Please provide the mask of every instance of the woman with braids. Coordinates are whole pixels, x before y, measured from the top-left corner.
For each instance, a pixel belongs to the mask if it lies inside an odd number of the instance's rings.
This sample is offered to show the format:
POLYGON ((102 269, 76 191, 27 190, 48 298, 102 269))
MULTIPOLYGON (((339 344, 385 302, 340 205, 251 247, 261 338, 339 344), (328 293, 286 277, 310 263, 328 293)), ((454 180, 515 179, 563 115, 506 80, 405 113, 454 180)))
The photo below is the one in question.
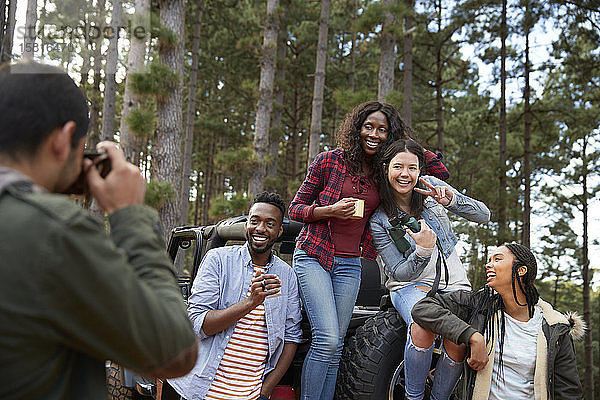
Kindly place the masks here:
MULTIPOLYGON (((490 213, 486 205, 459 192, 444 182, 431 176, 425 176, 425 155, 422 147, 413 140, 400 139, 386 148, 378 159, 377 174, 381 204, 371 217, 370 228, 376 248, 382 258, 384 270, 389 279, 386 283, 392 302, 407 326, 407 339, 404 352, 405 394, 408 399, 423 399, 429 365, 419 365, 419 358, 428 348, 411 339, 411 311, 415 303, 428 294, 430 290, 446 292, 471 289, 465 270, 456 249, 457 238, 453 232, 447 212, 451 212, 469 221, 484 223, 489 220, 490 213), (420 229, 417 233, 401 229, 394 221, 398 215, 414 218, 420 229)), ((442 376, 444 380, 457 380, 462 371, 462 365, 458 362, 464 358, 465 347, 444 340, 444 355, 438 362, 438 376, 442 376)), ((452 387, 445 391, 436 386, 432 393, 432 398, 447 399, 452 391, 452 387)))
MULTIPOLYGON (((572 338, 579 339, 583 336, 585 328, 582 319, 575 314, 564 315, 554 310, 551 305, 540 299, 534 283, 537 272, 537 264, 534 256, 528 248, 516 243, 509 243, 499 247, 492 253, 486 266, 487 285, 475 292, 463 291, 425 298, 415 305, 413 312, 415 330, 413 338, 424 344, 433 344, 434 333, 440 334, 456 343, 464 343, 470 347, 470 355, 465 366, 465 376, 462 394, 464 399, 581 399, 582 390, 578 375, 572 338)), ((438 384, 454 387, 455 381, 445 381, 438 384)), ((424 353, 422 363, 428 363, 424 353)), ((434 386, 438 380, 434 377, 434 386)))
MULTIPOLYGON (((301 387, 301 399, 314 399, 329 400, 333 398, 338 367, 346 332, 359 289, 361 273, 361 256, 371 259, 375 258, 376 252, 366 225, 369 217, 379 204, 379 196, 373 176, 375 154, 389 143, 412 133, 400 118, 396 109, 390 105, 374 101, 357 105, 345 118, 337 132, 338 148, 317 155, 289 208, 290 218, 306 223, 298 237, 292 264, 298 278, 301 298, 311 326, 312 336, 311 346, 303 364, 301 387), (357 198, 365 202, 363 218, 353 218, 357 198)), ((443 164, 433 155, 431 168, 448 174, 443 164)))

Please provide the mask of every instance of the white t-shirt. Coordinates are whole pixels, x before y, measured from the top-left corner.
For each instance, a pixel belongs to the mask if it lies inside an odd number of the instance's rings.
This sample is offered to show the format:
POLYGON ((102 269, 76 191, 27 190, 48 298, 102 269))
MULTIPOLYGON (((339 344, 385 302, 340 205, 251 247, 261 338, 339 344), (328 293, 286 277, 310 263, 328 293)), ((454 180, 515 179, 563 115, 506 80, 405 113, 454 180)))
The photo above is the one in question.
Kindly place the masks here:
POLYGON ((496 341, 495 353, 489 399, 496 400, 534 399, 534 379, 538 333, 542 325, 542 311, 537 305, 534 309, 534 316, 528 322, 521 322, 505 314, 505 336, 503 348, 503 370, 500 370, 499 361, 499 340, 496 341))

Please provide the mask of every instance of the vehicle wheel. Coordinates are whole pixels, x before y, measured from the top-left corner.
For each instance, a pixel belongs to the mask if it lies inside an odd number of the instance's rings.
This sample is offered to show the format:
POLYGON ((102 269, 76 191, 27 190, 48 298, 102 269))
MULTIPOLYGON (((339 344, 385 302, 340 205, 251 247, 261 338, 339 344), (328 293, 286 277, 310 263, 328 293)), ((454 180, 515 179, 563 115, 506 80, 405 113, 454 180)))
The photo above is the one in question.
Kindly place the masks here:
POLYGON ((355 335, 347 340, 340 364, 336 389, 336 400, 364 400, 403 399, 404 393, 403 355, 406 337, 406 325, 394 308, 378 313, 366 321, 364 325, 358 328, 355 335))
POLYGON ((121 366, 113 362, 108 362, 106 368, 107 383, 108 395, 108 400, 132 400, 136 399, 136 397, 133 389, 125 386, 123 386, 123 375, 121 366))

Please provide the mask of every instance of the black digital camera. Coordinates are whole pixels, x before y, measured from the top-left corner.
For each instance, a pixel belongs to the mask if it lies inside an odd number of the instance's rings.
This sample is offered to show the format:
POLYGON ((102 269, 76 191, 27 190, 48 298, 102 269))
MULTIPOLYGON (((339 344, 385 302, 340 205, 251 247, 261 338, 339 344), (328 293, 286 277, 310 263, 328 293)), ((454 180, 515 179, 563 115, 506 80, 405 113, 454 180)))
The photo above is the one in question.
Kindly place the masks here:
MULTIPOLYGON (((105 151, 101 150, 86 150, 83 157, 92 160, 100 175, 103 179, 107 176, 111 169, 111 164, 110 159, 105 151)), ((86 175, 82 167, 82 170, 77 180, 67 189, 63 192, 66 194, 83 195, 87 195, 89 191, 86 179, 86 175)))

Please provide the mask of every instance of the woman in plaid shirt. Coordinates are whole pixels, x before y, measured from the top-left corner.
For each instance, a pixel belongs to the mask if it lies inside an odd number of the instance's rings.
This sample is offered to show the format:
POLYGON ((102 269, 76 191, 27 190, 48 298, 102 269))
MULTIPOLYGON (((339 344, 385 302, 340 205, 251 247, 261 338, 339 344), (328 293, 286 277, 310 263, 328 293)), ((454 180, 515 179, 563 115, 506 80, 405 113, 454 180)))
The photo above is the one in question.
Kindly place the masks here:
MULTIPOLYGON (((376 153, 395 140, 413 135, 411 129, 406 126, 393 106, 373 101, 358 105, 347 115, 339 127, 337 134, 338 148, 317 155, 290 206, 289 212, 290 218, 306 223, 298 237, 293 259, 293 267, 298 277, 301 298, 312 328, 312 343, 303 365, 301 389, 302 399, 314 399, 329 400, 333 398, 338 367, 345 336, 360 285, 361 267, 360 256, 374 260, 376 253, 367 224, 370 216, 379 204, 379 196, 373 176, 373 163, 376 153), (356 199, 364 200, 364 212, 362 217, 354 218, 356 199)), ((435 154, 429 153, 433 169, 439 171, 443 179, 448 178, 448 172, 435 154)))

